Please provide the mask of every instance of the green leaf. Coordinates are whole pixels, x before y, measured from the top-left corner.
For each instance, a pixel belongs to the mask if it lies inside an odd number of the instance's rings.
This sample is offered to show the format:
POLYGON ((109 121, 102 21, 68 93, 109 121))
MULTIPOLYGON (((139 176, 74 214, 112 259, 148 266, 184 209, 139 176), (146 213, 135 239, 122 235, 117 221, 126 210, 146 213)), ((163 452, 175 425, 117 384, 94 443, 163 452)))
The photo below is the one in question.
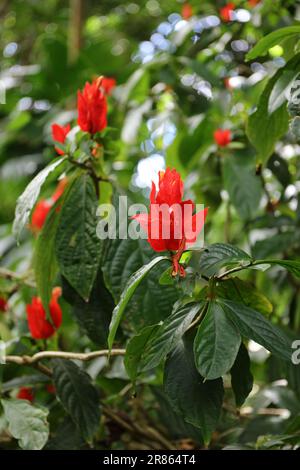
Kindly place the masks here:
POLYGON ((241 302, 247 306, 259 311, 261 313, 265 315, 269 315, 273 310, 273 306, 269 300, 262 293, 258 291, 252 283, 247 281, 242 280, 236 277, 227 279, 217 284, 216 289, 216 293, 218 298, 224 298, 241 302))
POLYGON ((291 361, 291 342, 287 336, 277 327, 267 320, 260 313, 255 310, 250 308, 239 302, 222 299, 219 299, 218 301, 227 315, 240 331, 241 335, 255 341, 280 358, 287 361, 291 361))
POLYGON ((201 255, 200 262, 200 272, 205 275, 210 277, 217 274, 221 268, 225 267, 234 267, 239 265, 246 266, 250 264, 252 260, 250 256, 242 250, 234 246, 227 244, 216 243, 211 245, 204 249, 201 255))
POLYGON ((183 305, 179 305, 175 304, 172 314, 166 319, 155 333, 151 337, 145 346, 141 359, 140 365, 140 369, 144 371, 154 368, 162 362, 170 351, 175 348, 178 342, 179 342, 193 320, 200 310, 204 306, 204 302, 197 303, 191 303, 183 305))
POLYGON ((209 303, 208 310, 198 329, 194 342, 194 353, 196 366, 199 372, 205 379, 212 380, 220 377, 230 370, 236 358, 241 342, 241 337, 237 328, 227 317, 224 312, 221 305, 213 301, 209 303))
POLYGON ((127 345, 126 349, 126 353, 124 359, 124 364, 127 372, 132 382, 135 382, 138 374, 139 368, 139 364, 144 351, 145 346, 150 339, 156 332, 160 325, 151 325, 144 328, 136 335, 131 338, 127 345))
POLYGON ((165 365, 164 378, 164 389, 174 410, 185 419, 185 421, 201 429, 205 443, 209 442, 211 433, 216 427, 220 415, 224 393, 222 379, 204 382, 204 378, 199 375, 194 363, 192 340, 185 338, 185 341, 180 341, 176 348, 168 357, 165 365))
POLYGON ((73 184, 64 201, 58 226, 56 236, 56 254, 61 273, 84 300, 88 300, 98 271, 101 254, 101 248, 102 244, 96 233, 97 219, 96 212, 98 203, 93 182, 90 176, 86 174, 82 174, 73 184))
POLYGON ((161 256, 155 258, 147 264, 143 266, 135 273, 131 276, 127 283, 118 303, 115 308, 113 312, 112 318, 109 329, 108 344, 109 349, 111 350, 118 327, 125 309, 128 303, 135 291, 138 286, 142 280, 149 272, 153 267, 162 261, 168 259, 166 256, 161 256))
POLYGON ((100 403, 98 393, 96 389, 92 384, 89 376, 72 361, 63 359, 56 359, 51 361, 53 366, 53 378, 56 389, 57 396, 65 409, 70 415, 84 439, 90 442, 100 425, 100 403))
POLYGON ((65 159, 63 158, 55 159, 55 160, 41 171, 35 177, 28 185, 23 193, 18 199, 15 212, 15 217, 13 225, 13 232, 17 240, 19 240, 22 231, 29 219, 30 213, 38 198, 42 186, 51 172, 53 172, 65 159))
POLYGON ((250 360, 248 352, 244 344, 242 343, 239 350, 237 357, 233 366, 231 370, 231 383, 232 387, 235 397, 236 404, 239 408, 242 405, 250 393, 253 387, 253 377, 251 373, 250 366, 250 360))
POLYGON ((296 25, 295 26, 291 26, 279 29, 269 34, 261 39, 246 56, 246 61, 252 60, 259 56, 263 55, 267 53, 269 49, 278 44, 282 41, 294 35, 299 35, 300 31, 300 26, 296 25))
POLYGON ((99 270, 90 295, 89 301, 85 302, 72 287, 64 277, 63 280, 63 296, 70 305, 72 305, 72 311, 78 323, 88 337, 96 344, 101 347, 106 345, 109 328, 109 324, 111 319, 113 309, 115 304, 111 295, 104 283, 102 271, 99 270))
POLYGON ((300 260, 289 260, 269 259, 264 259, 266 260, 262 260, 256 261, 257 264, 261 264, 278 265, 284 268, 291 273, 297 277, 300 277, 300 260))
MULTIPOLYGON (((126 308, 126 316, 131 327, 135 332, 139 332, 144 326, 158 323, 169 315, 171 311, 171 306, 178 300, 179 294, 177 286, 173 281, 172 285, 160 285, 158 280, 163 272, 170 267, 170 261, 166 260, 154 267, 142 281, 135 291, 131 299, 126 308)), ((142 266, 146 264, 156 257, 156 254, 146 240, 140 239, 117 239, 106 240, 104 244, 105 250, 104 260, 102 262, 102 268, 106 285, 112 294, 117 304, 129 278, 142 266)), ((115 209, 117 215, 128 210, 122 204, 122 199, 114 199, 115 209)), ((119 229, 119 222, 117 219, 117 234, 119 229)))
POLYGON ((1 402, 4 410, 4 414, 7 421, 9 431, 14 438, 18 440, 20 447, 25 450, 41 450, 47 442, 49 434, 49 426, 47 421, 48 411, 47 409, 31 405, 28 401, 15 399, 2 399, 1 402))
POLYGON ((273 152, 277 141, 288 131, 288 112, 284 103, 271 114, 268 113, 268 106, 271 93, 281 71, 279 70, 268 82, 260 97, 256 111, 252 114, 249 117, 246 129, 247 135, 250 141, 257 151, 257 160, 262 163, 266 162, 273 152))
POLYGON ((43 227, 36 241, 34 255, 33 264, 37 289, 39 295, 42 301, 44 307, 47 313, 49 312, 49 304, 53 285, 57 272, 57 264, 55 252, 55 237, 60 218, 61 211, 57 211, 57 207, 62 201, 58 201, 51 209, 47 217, 43 227))
POLYGON ((262 193, 262 187, 261 182, 255 171, 255 165, 252 159, 247 158, 243 155, 239 155, 238 157, 231 157, 224 160, 223 174, 224 182, 224 186, 228 193, 231 201, 239 215, 244 220, 248 220, 254 217, 258 209, 262 193))
POLYGON ((294 70, 286 69, 278 79, 275 84, 270 94, 268 105, 268 113, 271 114, 279 108, 288 98, 287 94, 294 79, 298 73, 294 70))

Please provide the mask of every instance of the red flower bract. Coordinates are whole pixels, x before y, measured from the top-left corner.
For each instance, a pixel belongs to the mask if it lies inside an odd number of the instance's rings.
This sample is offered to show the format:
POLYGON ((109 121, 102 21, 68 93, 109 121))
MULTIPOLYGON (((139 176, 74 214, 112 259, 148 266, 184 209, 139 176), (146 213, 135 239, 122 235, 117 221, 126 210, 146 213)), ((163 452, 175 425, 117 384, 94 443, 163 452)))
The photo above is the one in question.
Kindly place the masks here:
POLYGON ((0 311, 5 312, 7 311, 8 307, 7 300, 5 298, 1 297, 0 298, 0 311))
POLYGON ((232 19, 232 12, 233 12, 235 8, 235 4, 230 2, 231 3, 226 4, 224 7, 220 9, 220 15, 221 19, 225 22, 230 22, 232 19))
POLYGON ((31 219, 31 229, 34 231, 38 231, 42 228, 44 224, 48 214, 53 204, 53 203, 50 199, 50 201, 43 199, 36 204, 36 205, 33 211, 31 219))
POLYGON ((187 247, 193 245, 196 241, 198 235, 203 227, 207 212, 207 208, 193 215, 195 204, 190 200, 182 200, 183 194, 183 183, 180 176, 177 171, 167 168, 167 171, 159 173, 159 187, 157 192, 154 182, 152 188, 150 195, 150 214, 139 214, 133 217, 139 222, 143 230, 147 231, 148 241, 153 249, 158 252, 165 251, 171 251, 176 253, 172 255, 173 265, 173 275, 179 274, 183 276, 184 272, 183 268, 179 265, 179 260, 182 253, 187 247))
POLYGON ((106 95, 110 95, 112 91, 116 86, 116 81, 114 78, 110 77, 103 77, 101 81, 101 83, 100 87, 106 95))
POLYGON ((100 78, 93 81, 92 84, 86 82, 83 92, 78 91, 78 100, 77 104, 78 110, 78 124, 82 130, 94 134, 97 132, 102 131, 107 125, 107 104, 105 96, 101 88, 103 78, 100 78))
MULTIPOLYGON (((69 133, 71 128, 70 123, 65 126, 61 126, 57 124, 54 124, 51 126, 52 130, 52 136, 54 141, 57 142, 61 143, 65 143, 66 137, 68 133, 69 133)), ((64 155, 64 151, 62 150, 57 147, 55 147, 56 152, 60 155, 64 155)))
POLYGON ((62 322, 62 311, 60 306, 58 303, 58 298, 61 294, 61 289, 58 287, 53 289, 52 296, 49 306, 50 315, 52 320, 52 324, 47 320, 45 311, 40 298, 38 297, 32 297, 32 303, 26 306, 28 326, 32 337, 36 339, 46 339, 52 336, 60 326, 62 322))
POLYGON ((231 131, 228 129, 217 129, 214 133, 214 139, 216 144, 221 147, 226 147, 231 141, 232 140, 231 135, 231 131))
POLYGON ((33 402, 34 398, 34 396, 32 388, 26 387, 22 387, 19 391, 17 395, 18 400, 19 399, 26 400, 30 402, 33 402))

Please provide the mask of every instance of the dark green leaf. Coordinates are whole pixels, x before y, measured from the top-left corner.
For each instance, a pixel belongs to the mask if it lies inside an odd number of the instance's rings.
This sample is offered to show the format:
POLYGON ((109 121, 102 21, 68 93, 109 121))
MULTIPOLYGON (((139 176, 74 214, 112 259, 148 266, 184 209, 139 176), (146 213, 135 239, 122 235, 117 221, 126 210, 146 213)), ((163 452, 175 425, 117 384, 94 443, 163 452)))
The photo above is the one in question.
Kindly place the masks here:
POLYGON ((196 366, 199 372, 205 379, 212 380, 220 377, 230 370, 236 358, 241 342, 241 337, 237 328, 225 314, 221 305, 213 301, 209 303, 208 310, 198 329, 194 342, 194 353, 196 366))
POLYGON ((184 305, 180 305, 175 304, 172 314, 168 317, 145 345, 140 365, 141 370, 148 370, 154 368, 163 361, 169 352, 174 349, 193 320, 200 310, 204 306, 204 302, 200 302, 198 303, 189 303, 184 305))
POLYGON ((90 442, 100 425, 100 405, 98 393, 92 384, 89 376, 72 361, 63 359, 52 360, 53 370, 53 378, 56 389, 57 396, 65 409, 69 414, 83 437, 90 442))
POLYGON ((169 356, 166 362, 164 376, 164 388, 167 395, 174 410, 179 414, 189 423, 201 429, 205 443, 209 442, 211 433, 216 427, 220 415, 224 393, 222 379, 204 382, 204 379, 199 374, 195 366, 193 354, 192 341, 185 339, 185 341, 180 341, 175 350, 169 356))
POLYGON ((81 296, 84 300, 88 300, 93 285, 98 271, 101 254, 101 242, 96 233, 97 219, 96 215, 97 205, 97 199, 92 179, 89 175, 83 174, 75 181, 66 198, 61 210, 61 214, 56 236, 56 253, 61 273, 81 296))
POLYGON ((265 317, 255 310, 250 308, 239 302, 222 299, 217 300, 225 312, 240 331, 241 335, 247 338, 251 339, 260 344, 275 355, 287 361, 291 361, 291 342, 280 329, 264 318, 265 317))
POLYGON ((242 405, 250 393, 252 389, 253 385, 253 377, 251 373, 250 366, 250 359, 246 348, 242 342, 237 357, 233 366, 231 370, 231 383, 232 387, 235 397, 236 404, 239 408, 242 405))
POLYGON ((108 344, 110 350, 113 344, 117 329, 121 320, 123 314, 128 303, 135 291, 138 286, 142 280, 155 265, 168 258, 164 256, 160 256, 155 258, 147 264, 143 266, 135 273, 131 276, 127 283, 118 303, 114 309, 109 329, 108 344))
POLYGON ((252 261, 250 256, 246 253, 240 249, 231 245, 227 244, 216 243, 211 245, 204 249, 201 255, 200 262, 200 272, 205 275, 210 277, 218 273, 220 269, 226 266, 229 267, 233 267, 238 265, 245 266, 249 265, 252 261))

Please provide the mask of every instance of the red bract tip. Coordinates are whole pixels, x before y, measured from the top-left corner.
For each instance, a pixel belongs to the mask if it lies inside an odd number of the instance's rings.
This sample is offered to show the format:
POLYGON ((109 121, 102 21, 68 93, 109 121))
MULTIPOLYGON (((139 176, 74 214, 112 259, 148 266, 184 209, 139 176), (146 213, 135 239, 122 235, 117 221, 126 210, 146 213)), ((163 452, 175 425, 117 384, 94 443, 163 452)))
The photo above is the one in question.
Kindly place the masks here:
MULTIPOLYGON (((65 126, 61 126, 55 123, 51 126, 52 128, 52 136, 54 141, 57 142, 64 144, 68 133, 70 132, 71 128, 70 123, 65 126)), ((64 155, 64 154, 63 150, 62 150, 57 147, 55 147, 56 152, 60 155, 64 155)))
POLYGON ((231 135, 231 131, 227 129, 217 129, 214 133, 214 139, 216 144, 221 147, 225 147, 230 143, 232 139, 231 135))
POLYGON ((82 92, 78 91, 77 97, 78 97, 77 105, 78 111, 78 126, 84 131, 93 134, 103 130, 107 125, 107 105, 105 96, 101 88, 103 79, 101 80, 95 79, 92 84, 86 82, 85 86, 82 92))

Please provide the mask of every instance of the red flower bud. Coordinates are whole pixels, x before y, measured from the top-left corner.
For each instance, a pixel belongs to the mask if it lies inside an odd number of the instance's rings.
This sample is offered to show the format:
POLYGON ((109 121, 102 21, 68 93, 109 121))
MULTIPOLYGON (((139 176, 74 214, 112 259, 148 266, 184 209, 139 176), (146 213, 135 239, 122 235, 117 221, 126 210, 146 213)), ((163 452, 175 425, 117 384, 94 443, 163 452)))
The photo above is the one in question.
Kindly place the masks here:
POLYGON ((0 311, 5 312, 7 311, 8 307, 7 301, 4 297, 0 297, 0 311))
POLYGON ((224 7, 220 9, 220 15, 221 19, 225 22, 230 22, 232 19, 232 12, 233 12, 235 8, 235 4, 230 2, 231 3, 226 4, 224 7))
POLYGON ((77 104, 78 110, 78 124, 82 130, 94 134, 97 132, 102 131, 107 125, 107 105, 105 96, 101 88, 103 78, 100 78, 93 81, 92 84, 86 82, 85 86, 82 92, 78 90, 78 100, 77 104))
POLYGON ((53 201, 49 201, 44 199, 41 199, 36 205, 33 211, 31 219, 31 224, 30 226, 32 230, 36 232, 37 231, 41 230, 44 224, 48 214, 53 204, 53 201))
POLYGON ((192 17, 193 13, 193 8, 189 3, 185 3, 182 7, 181 14, 182 18, 186 20, 187 20, 192 17))
POLYGON ((231 141, 232 140, 231 135, 231 131, 227 129, 217 129, 214 133, 214 139, 216 144, 221 147, 226 147, 231 141))
MULTIPOLYGON (((50 127, 52 127, 52 136, 54 141, 57 142, 64 144, 66 139, 67 134, 70 132, 71 128, 70 123, 65 126, 61 126, 57 124, 54 124, 50 127)), ((62 150, 57 147, 55 147, 56 152, 60 155, 64 154, 63 150, 62 150)))
POLYGON ((28 326, 32 337, 36 339, 46 339, 52 336, 60 326, 62 322, 62 311, 60 306, 58 303, 58 298, 61 294, 61 288, 57 287, 52 290, 52 296, 51 300, 49 304, 49 309, 52 322, 48 321, 46 317, 46 313, 39 297, 32 297, 32 303, 26 306, 28 326))
POLYGON ((17 395, 18 400, 19 399, 26 400, 30 402, 33 402, 34 398, 33 389, 28 387, 22 387, 19 391, 17 395))

